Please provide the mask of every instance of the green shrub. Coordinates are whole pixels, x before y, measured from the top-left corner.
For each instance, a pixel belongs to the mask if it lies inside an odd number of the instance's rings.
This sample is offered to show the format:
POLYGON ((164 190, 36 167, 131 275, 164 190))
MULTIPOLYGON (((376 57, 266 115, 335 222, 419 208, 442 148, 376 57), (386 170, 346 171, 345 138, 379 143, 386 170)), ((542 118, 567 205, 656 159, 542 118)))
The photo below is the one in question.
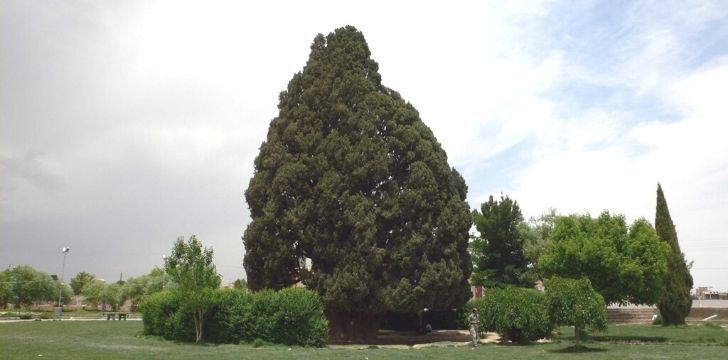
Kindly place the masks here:
MULTIPOLYGON (((221 289, 214 291, 210 300, 211 305, 204 322, 204 341, 218 343, 254 342, 257 338, 264 342, 306 346, 324 346, 328 337, 328 323, 323 313, 323 305, 317 293, 301 288, 289 288, 279 291, 264 291, 252 293, 235 289, 221 289)), ((144 323, 144 334, 162 336, 167 339, 181 341, 195 341, 194 322, 189 304, 180 296, 171 292, 160 292, 149 297, 141 307, 144 323)))
POLYGON ((325 345, 328 335, 328 322, 323 313, 323 305, 318 294, 312 291, 301 288, 287 288, 272 294, 278 307, 273 317, 276 321, 272 341, 288 345, 319 346, 325 345))
POLYGON ((177 338, 185 332, 179 328, 185 325, 183 313, 185 309, 182 305, 182 300, 179 295, 170 291, 162 291, 149 296, 142 305, 140 309, 143 317, 143 333, 147 335, 153 335, 162 336, 167 339, 174 340, 187 340, 183 337, 177 338))
POLYGON ((208 341, 220 343, 232 343, 236 344, 241 341, 248 341, 255 337, 253 326, 251 326, 253 295, 247 292, 236 289, 223 289, 215 292, 215 298, 213 307, 208 311, 211 315, 209 320, 206 320, 205 336, 208 341))
POLYGON ((480 331, 493 331, 498 333, 503 341, 509 341, 523 343, 543 338, 549 336, 553 328, 548 312, 548 305, 544 294, 534 289, 512 288, 504 289, 490 289, 484 298, 470 301, 466 307, 468 317, 473 307, 477 307, 480 315, 480 331))
POLYGON ((32 319, 32 313, 20 313, 19 315, 19 319, 28 320, 28 319, 32 319))
POLYGON ((663 324, 662 317, 659 315, 658 315, 654 317, 652 321, 652 325, 661 325, 663 324))

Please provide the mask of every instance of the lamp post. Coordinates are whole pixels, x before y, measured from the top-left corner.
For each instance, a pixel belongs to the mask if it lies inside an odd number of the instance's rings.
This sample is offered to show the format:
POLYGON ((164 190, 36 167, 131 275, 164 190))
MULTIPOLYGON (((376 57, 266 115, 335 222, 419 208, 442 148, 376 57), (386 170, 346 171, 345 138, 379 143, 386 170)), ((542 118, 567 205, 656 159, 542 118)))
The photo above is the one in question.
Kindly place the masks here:
POLYGON ((62 291, 63 281, 65 269, 66 256, 67 254, 70 250, 71 249, 67 247, 63 247, 62 249, 63 257, 62 270, 60 279, 59 284, 59 292, 58 305, 55 310, 56 316, 60 321, 62 310, 62 291))

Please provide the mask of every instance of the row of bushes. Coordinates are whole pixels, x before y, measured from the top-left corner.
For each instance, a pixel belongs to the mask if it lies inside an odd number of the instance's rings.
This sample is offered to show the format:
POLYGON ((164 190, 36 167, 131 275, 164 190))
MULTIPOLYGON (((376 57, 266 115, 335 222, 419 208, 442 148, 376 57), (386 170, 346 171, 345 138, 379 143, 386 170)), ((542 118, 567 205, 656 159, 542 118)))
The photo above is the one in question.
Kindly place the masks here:
POLYGON ((574 280, 570 279, 553 278, 546 281, 546 293, 534 289, 518 288, 490 289, 484 298, 474 299, 467 303, 465 308, 464 325, 468 325, 468 318, 473 308, 477 308, 480 316, 480 331, 492 331, 498 333, 503 341, 526 342, 548 337, 557 325, 575 325, 578 331, 586 327, 599 330, 606 328, 606 308, 603 298, 593 290, 587 279, 574 280))
MULTIPOLYGON (((323 305, 317 293, 301 288, 289 288, 278 291, 264 291, 252 293, 234 289, 222 289, 211 291, 208 311, 203 323, 203 339, 215 343, 232 343, 262 341, 290 345, 313 346, 325 346, 328 336, 328 323, 323 312, 323 305)), ((144 333, 148 335, 158 335, 170 340, 185 341, 195 341, 195 331, 193 314, 186 300, 174 292, 165 291, 153 295, 145 301, 141 308, 144 325, 144 333)))

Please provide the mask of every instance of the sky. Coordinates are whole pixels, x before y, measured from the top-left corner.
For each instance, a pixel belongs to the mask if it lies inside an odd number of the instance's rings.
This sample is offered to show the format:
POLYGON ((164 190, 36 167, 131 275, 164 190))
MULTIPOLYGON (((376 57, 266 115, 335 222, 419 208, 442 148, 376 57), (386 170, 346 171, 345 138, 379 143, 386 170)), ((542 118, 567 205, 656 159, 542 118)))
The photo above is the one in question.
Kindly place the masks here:
POLYGON ((561 214, 610 212, 624 214, 630 222, 641 217, 654 221, 657 182, 661 182, 679 238, 696 284, 728 291, 728 238, 723 223, 728 217, 728 4, 723 1, 440 1, 366 1, 66 1, 0 0, 0 268, 27 264, 54 275, 62 272, 62 247, 70 247, 64 271, 66 279, 83 270, 108 280, 143 275, 162 263, 178 236, 195 235, 215 252, 215 263, 225 283, 244 277, 242 235, 251 218, 243 194, 253 173, 253 161, 277 111, 278 94, 305 64, 314 36, 351 24, 363 32, 384 82, 415 106, 469 186, 468 201, 473 209, 492 195, 505 194, 518 201, 527 219, 554 208, 561 214))

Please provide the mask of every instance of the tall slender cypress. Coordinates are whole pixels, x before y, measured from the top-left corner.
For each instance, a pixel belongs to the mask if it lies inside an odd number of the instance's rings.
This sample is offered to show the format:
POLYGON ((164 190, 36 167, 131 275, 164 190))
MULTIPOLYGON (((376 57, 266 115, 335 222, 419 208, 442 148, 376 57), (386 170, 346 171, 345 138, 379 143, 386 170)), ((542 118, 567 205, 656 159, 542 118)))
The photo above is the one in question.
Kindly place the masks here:
POLYGON ((670 248, 667 260, 668 270, 665 279, 665 291, 663 296, 658 305, 661 317, 664 325, 678 325, 685 324, 685 319, 689 313, 692 305, 692 300, 690 294, 693 284, 693 280, 679 245, 675 227, 671 218, 665 198, 660 184, 658 182, 655 227, 658 235, 660 239, 668 244, 670 248))

